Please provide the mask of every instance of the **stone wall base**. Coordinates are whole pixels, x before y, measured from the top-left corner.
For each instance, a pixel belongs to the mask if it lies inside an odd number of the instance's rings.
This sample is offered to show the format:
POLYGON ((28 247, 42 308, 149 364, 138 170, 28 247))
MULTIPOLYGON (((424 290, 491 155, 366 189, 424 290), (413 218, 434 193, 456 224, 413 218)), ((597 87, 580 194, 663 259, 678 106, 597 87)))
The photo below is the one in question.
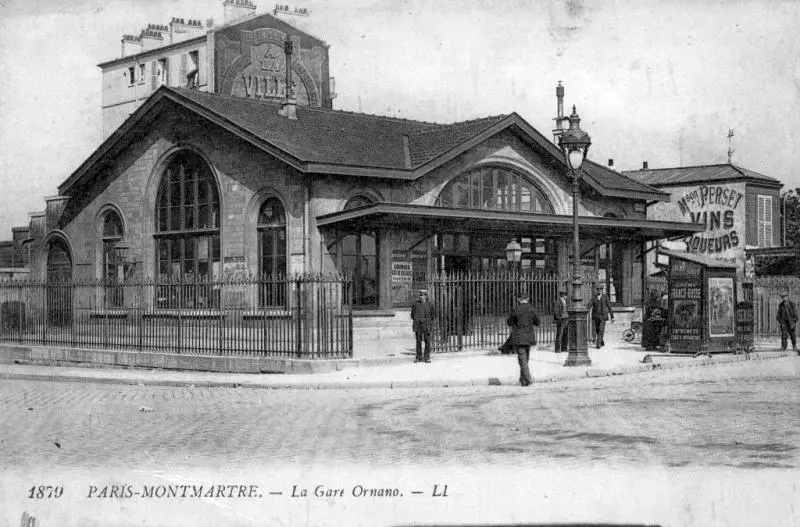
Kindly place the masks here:
POLYGON ((351 359, 318 360, 254 357, 231 357, 167 353, 112 350, 79 349, 58 347, 11 345, 0 344, 0 363, 9 364, 29 364, 53 366, 79 366, 83 365, 113 367, 158 369, 260 374, 267 373, 302 374, 325 373, 359 366, 359 361, 351 359))

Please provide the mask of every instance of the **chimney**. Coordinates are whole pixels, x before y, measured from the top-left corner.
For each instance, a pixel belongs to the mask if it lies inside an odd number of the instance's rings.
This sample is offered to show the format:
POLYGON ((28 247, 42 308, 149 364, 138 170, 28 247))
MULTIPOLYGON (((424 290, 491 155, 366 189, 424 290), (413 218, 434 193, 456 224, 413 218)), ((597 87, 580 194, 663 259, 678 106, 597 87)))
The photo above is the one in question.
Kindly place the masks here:
POLYGON ((280 111, 279 112, 280 115, 291 120, 296 120, 296 104, 297 102, 292 87, 292 68, 291 68, 293 48, 293 43, 288 37, 284 42, 285 59, 286 67, 285 94, 285 98, 280 111))
POLYGON ((608 167, 610 168, 614 166, 614 162, 613 158, 609 158, 608 161, 608 167))
POLYGON ((563 105, 564 93, 564 88, 559 80, 556 90, 557 102, 557 116, 554 120, 556 125, 555 129, 553 131, 554 143, 558 144, 558 139, 563 132, 562 123, 564 119, 563 105))
POLYGON ((140 37, 128 34, 122 35, 121 44, 121 57, 124 57, 137 54, 142 52, 142 42, 140 37))
POLYGON ((224 23, 227 24, 251 15, 255 13, 256 7, 254 3, 250 0, 223 0, 224 16, 224 23))
POLYGON ((648 168, 648 161, 643 161, 642 170, 647 170, 648 168))
POLYGON ((161 47, 164 43, 164 39, 161 30, 155 28, 163 28, 164 26, 149 24, 148 28, 141 30, 140 37, 142 44, 142 50, 147 51, 161 47))
POLYGON ((277 18, 289 24, 298 29, 308 32, 310 24, 310 16, 311 12, 306 8, 291 7, 291 6, 284 4, 276 4, 272 14, 277 18))
POLYGON ((168 31, 170 36, 170 42, 173 43, 180 42, 203 35, 205 32, 203 25, 199 20, 190 19, 186 20, 182 18, 173 17, 169 25, 168 31))

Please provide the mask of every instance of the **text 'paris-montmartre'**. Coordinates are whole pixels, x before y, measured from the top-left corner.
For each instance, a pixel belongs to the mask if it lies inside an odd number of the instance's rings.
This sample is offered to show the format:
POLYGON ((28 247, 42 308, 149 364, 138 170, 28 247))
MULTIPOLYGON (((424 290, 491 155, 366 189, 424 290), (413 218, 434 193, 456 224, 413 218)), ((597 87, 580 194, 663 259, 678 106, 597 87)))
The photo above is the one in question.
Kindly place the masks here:
POLYGON ((160 499, 236 498, 243 499, 263 498, 267 496, 285 496, 291 498, 395 498, 413 496, 448 497, 448 484, 434 484, 431 488, 402 490, 396 487, 372 487, 359 484, 347 487, 319 485, 309 486, 292 485, 288 493, 281 490, 265 491, 258 485, 144 485, 122 484, 124 485, 89 486, 87 498, 94 499, 124 499, 137 498, 160 499))

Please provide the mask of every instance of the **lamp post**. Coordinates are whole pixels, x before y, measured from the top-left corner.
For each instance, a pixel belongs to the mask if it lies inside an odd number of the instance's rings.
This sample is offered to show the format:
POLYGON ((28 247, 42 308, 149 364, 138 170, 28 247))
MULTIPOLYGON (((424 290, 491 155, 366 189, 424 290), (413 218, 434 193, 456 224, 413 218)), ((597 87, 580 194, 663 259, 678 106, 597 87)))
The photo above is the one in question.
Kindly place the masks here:
POLYGON ((573 226, 572 291, 572 303, 569 313, 570 335, 568 356, 565 362, 565 366, 587 366, 592 364, 588 354, 587 337, 587 309, 582 302, 582 281, 580 267, 580 244, 578 218, 579 185, 582 165, 586 157, 591 142, 588 134, 580 129, 580 120, 574 105, 572 113, 569 117, 569 129, 559 136, 559 145, 569 166, 572 183, 573 226))

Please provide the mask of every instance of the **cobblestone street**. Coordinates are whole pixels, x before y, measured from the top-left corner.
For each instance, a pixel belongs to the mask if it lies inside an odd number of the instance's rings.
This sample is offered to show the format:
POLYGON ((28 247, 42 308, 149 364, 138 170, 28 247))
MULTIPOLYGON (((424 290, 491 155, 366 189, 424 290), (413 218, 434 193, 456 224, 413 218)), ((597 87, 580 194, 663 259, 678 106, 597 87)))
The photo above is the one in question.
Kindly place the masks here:
POLYGON ((437 389, 368 390, 337 391, 171 388, 20 381, 3 381, 0 385, 0 464, 5 467, 71 466, 84 468, 113 466, 162 467, 232 467, 260 463, 320 466, 336 461, 377 467, 392 463, 530 463, 534 464, 692 467, 699 466, 798 468, 800 461, 800 359, 788 358, 540 385, 528 390, 510 386, 437 389))

